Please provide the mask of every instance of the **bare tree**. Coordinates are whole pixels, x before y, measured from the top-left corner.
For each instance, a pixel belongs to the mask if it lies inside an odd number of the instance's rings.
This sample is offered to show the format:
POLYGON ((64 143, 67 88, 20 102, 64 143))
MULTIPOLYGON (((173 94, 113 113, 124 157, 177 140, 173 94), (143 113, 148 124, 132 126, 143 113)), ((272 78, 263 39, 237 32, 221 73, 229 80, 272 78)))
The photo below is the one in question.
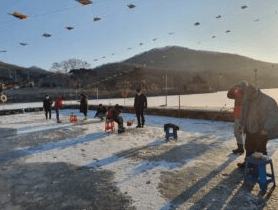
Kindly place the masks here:
POLYGON ((65 73, 67 74, 70 70, 77 69, 86 69, 90 68, 91 65, 85 61, 79 60, 81 59, 72 58, 70 59, 65 61, 59 62, 61 63, 56 62, 52 64, 52 66, 50 70, 54 72, 61 73, 65 73))

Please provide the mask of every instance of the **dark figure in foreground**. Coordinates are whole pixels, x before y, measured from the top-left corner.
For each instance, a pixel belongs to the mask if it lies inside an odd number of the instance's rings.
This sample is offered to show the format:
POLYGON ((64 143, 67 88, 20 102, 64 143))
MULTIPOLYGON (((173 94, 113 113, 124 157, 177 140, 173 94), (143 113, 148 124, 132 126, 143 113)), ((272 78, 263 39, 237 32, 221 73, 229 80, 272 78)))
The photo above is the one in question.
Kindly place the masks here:
POLYGON ((229 99, 233 99, 235 100, 234 107, 234 117, 235 121, 234 126, 234 135, 236 139, 237 143, 237 149, 233 150, 233 153, 237 153, 242 154, 244 153, 243 138, 242 132, 240 131, 239 120, 242 108, 241 103, 243 96, 243 90, 246 83, 245 81, 240 81, 239 83, 228 91, 227 96, 229 99))
POLYGON ((112 110, 111 106, 108 110, 106 120, 107 121, 109 121, 114 120, 118 125, 118 133, 121 133, 125 131, 125 128, 123 126, 123 118, 121 113, 123 109, 123 107, 118 105, 117 103, 112 110))
POLYGON ((137 128, 143 128, 145 123, 144 113, 144 109, 148 108, 147 107, 147 100, 146 96, 142 93, 140 88, 138 88, 135 97, 134 102, 134 106, 137 118, 138 123, 137 128))
POLYGON ((49 115, 49 119, 51 119, 51 107, 53 102, 49 96, 48 94, 47 94, 43 103, 43 108, 45 111, 45 115, 47 120, 48 119, 48 115, 49 115))
MULTIPOLYGON (((245 159, 251 155, 255 152, 263 153, 262 154, 267 156, 267 141, 278 137, 278 110, 277 104, 275 100, 269 96, 256 89, 252 86, 246 83, 244 86, 244 96, 242 100, 242 104, 243 108, 240 118, 240 122, 241 130, 246 133, 245 147, 246 153, 245 159)), ((243 168, 246 162, 242 163, 238 163, 238 167, 243 168)))
POLYGON ((54 106, 56 110, 56 115, 57 123, 61 123, 60 119, 59 118, 59 111, 62 107, 63 105, 64 97, 59 97, 61 98, 58 98, 55 102, 54 106))
POLYGON ((88 107, 88 99, 87 95, 83 94, 81 94, 82 97, 80 101, 80 112, 84 114, 85 118, 83 119, 85 120, 87 119, 88 107))
POLYGON ((106 110, 105 106, 104 106, 101 104, 99 104, 99 106, 95 115, 94 118, 98 117, 98 119, 99 117, 102 121, 106 115, 107 110, 106 110))

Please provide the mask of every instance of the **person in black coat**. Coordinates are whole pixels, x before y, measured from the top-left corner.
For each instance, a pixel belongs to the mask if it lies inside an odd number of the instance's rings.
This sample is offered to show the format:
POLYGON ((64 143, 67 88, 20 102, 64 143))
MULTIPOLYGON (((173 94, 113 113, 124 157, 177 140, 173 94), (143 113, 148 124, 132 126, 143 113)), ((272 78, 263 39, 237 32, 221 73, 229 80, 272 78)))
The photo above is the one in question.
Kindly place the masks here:
POLYGON ((49 119, 51 119, 51 107, 53 102, 49 96, 48 94, 47 94, 43 102, 43 108, 45 111, 45 115, 47 120, 48 118, 48 113, 49 115, 49 119))
POLYGON ((82 97, 80 101, 80 112, 84 114, 85 118, 83 119, 85 120, 87 119, 88 105, 88 99, 87 95, 83 94, 81 94, 82 97))
POLYGON ((147 107, 147 99, 145 95, 141 93, 141 89, 139 87, 137 90, 136 96, 135 94, 134 106, 137 118, 138 123, 137 128, 143 128, 144 124, 145 124, 144 111, 147 107))
POLYGON ((106 110, 105 106, 104 106, 101 104, 99 104, 99 106, 95 115, 94 118, 97 117, 101 119, 102 121, 106 115, 107 110, 106 110))
POLYGON ((119 104, 116 104, 113 109, 113 119, 118 125, 118 133, 121 133, 125 131, 125 129, 123 125, 123 118, 121 113, 123 109, 123 107, 118 105, 119 104))

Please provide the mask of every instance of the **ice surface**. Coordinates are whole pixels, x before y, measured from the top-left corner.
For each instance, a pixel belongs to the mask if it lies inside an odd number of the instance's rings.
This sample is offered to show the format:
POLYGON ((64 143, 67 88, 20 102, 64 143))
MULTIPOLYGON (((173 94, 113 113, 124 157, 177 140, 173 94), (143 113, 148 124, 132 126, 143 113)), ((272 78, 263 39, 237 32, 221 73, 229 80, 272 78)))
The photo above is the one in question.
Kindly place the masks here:
MULTIPOLYGON (((198 108, 202 109, 211 108, 216 108, 218 109, 222 107, 231 108, 234 106, 234 100, 228 99, 227 96, 227 91, 221 91, 214 93, 197 94, 187 95, 180 95, 180 103, 182 107, 191 108, 198 108)), ((105 99, 93 100, 89 100, 89 104, 96 105, 100 103, 106 105, 113 105, 117 104, 129 106, 133 106, 134 102, 134 96, 129 98, 105 99)), ((43 102, 33 102, 31 103, 5 104, 0 105, 0 110, 15 109, 35 108, 43 106, 43 102)), ((148 97, 148 107, 159 107, 165 105, 166 97, 164 96, 159 96, 155 97, 148 97)), ((167 97, 167 108, 179 108, 179 95, 172 95, 167 97)), ((262 91, 272 97, 278 102, 278 88, 273 89, 262 89, 262 91)), ((70 105, 79 104, 78 100, 73 100, 69 101, 66 101, 65 104, 70 105)))
MULTIPOLYGON (((114 180, 121 191, 131 196, 137 209, 177 209, 181 206, 173 207, 175 200, 170 202, 164 199, 158 189, 162 173, 186 170, 194 165, 206 163, 208 156, 210 162, 220 165, 216 168, 212 168, 213 171, 220 171, 232 163, 237 157, 230 158, 231 150, 235 148, 236 144, 233 132, 233 122, 226 122, 214 121, 146 115, 146 127, 142 129, 135 129, 136 122, 129 128, 127 132, 119 135, 117 132, 109 134, 104 132, 104 122, 97 122, 89 124, 83 124, 76 125, 69 123, 69 115, 74 112, 80 120, 85 117, 77 110, 61 110, 60 114, 63 121, 61 125, 56 123, 55 115, 53 111, 54 119, 46 121, 43 112, 29 113, 5 116, 0 116, 0 129, 12 129, 17 130, 18 134, 27 136, 31 134, 39 138, 44 132, 48 132, 54 129, 60 129, 62 133, 74 126, 83 129, 84 133, 70 138, 65 138, 58 141, 39 143, 35 145, 18 147, 9 152, 1 151, 0 160, 12 160, 19 159, 25 163, 65 162, 82 167, 89 167, 99 170, 105 169, 115 172, 114 180), (173 123, 179 126, 178 141, 165 142, 165 134, 163 128, 164 123, 173 123), (229 151, 225 153, 218 154, 222 151, 229 151)), ((233 107, 233 100, 226 99, 226 91, 215 93, 216 98, 210 97, 214 94, 205 94, 184 96, 186 106, 211 106, 220 107, 224 105, 233 107)), ((149 97, 149 106, 159 106, 165 102, 165 97, 149 97)), ((271 157, 278 147, 277 140, 273 140, 268 143, 268 150, 271 157)), ((168 96, 169 107, 176 107, 177 96, 168 96)), ((135 119, 135 114, 129 113, 123 113, 124 121, 135 119)), ((109 100, 90 100, 92 104, 109 103, 109 100)), ((123 99, 112 99, 110 104, 123 104, 123 99)), ((93 119, 95 111, 90 110, 88 114, 89 121, 93 119)), ((214 174, 209 174, 203 181, 210 181, 214 178, 214 174)), ((133 98, 124 100, 126 105, 132 105, 133 98)), ((199 190, 198 186, 203 186, 200 181, 194 190, 194 194, 199 190)), ((26 104, 9 105, 15 107, 27 107, 26 104)), ((274 97, 276 93, 271 90, 264 90, 274 97)), ((31 103, 35 106, 42 103, 31 103)), ((19 135, 14 135, 8 138, 14 138, 19 135)), ((6 141, 11 140, 6 137, 6 141)), ((23 141, 19 137, 18 141, 23 141)))

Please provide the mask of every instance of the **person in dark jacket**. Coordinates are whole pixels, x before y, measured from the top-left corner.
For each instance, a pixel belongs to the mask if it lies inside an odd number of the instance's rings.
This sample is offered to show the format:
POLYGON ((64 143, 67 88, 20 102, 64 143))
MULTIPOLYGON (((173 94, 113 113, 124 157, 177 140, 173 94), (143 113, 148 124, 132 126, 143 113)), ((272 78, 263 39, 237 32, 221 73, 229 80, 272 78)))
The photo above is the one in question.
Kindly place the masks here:
POLYGON ((240 131, 239 121, 240 115, 242 108, 241 103, 243 96, 243 89, 246 82, 244 81, 240 81, 239 83, 228 91, 227 96, 229 99, 233 99, 235 100, 234 107, 234 117, 235 121, 234 128, 234 133, 237 143, 237 149, 233 150, 233 153, 237 153, 242 154, 244 153, 243 138, 243 136, 241 132, 240 131))
POLYGON ((80 101, 80 112, 84 114, 85 118, 83 119, 85 120, 87 119, 88 107, 88 99, 87 95, 83 94, 81 94, 82 97, 80 101))
POLYGON ((144 109, 148 108, 147 107, 147 100, 146 96, 142 93, 140 88, 138 88, 136 92, 137 92, 135 96, 134 102, 134 106, 137 118, 138 123, 137 128, 143 128, 145 123, 144 113, 144 109))
POLYGON ((63 105, 64 97, 62 96, 63 97, 59 97, 55 102, 54 106, 56 110, 56 115, 57 123, 61 123, 60 119, 59 118, 59 111, 62 107, 63 105))
POLYGON ((99 106, 95 115, 94 118, 98 117, 98 119, 99 117, 102 121, 106 115, 107 110, 106 110, 105 106, 104 106, 101 104, 99 104, 99 106))
POLYGON ((116 104, 113 109, 113 119, 118 125, 118 133, 121 133, 125 131, 125 129, 123 125, 123 118, 121 113, 123 109, 123 107, 118 105, 119 104, 116 104))
MULTIPOLYGON (((247 83, 244 86, 244 96, 242 100, 242 105, 243 109, 240 118, 240 122, 241 130, 246 133, 245 147, 246 153, 245 159, 251 155, 255 152, 262 153, 263 155, 267 155, 267 141, 269 140, 278 138, 278 108, 277 103, 274 99, 252 86, 247 83)), ((238 167, 242 168, 245 166, 245 162, 241 163, 238 163, 238 167)))
POLYGON ((49 115, 49 119, 51 119, 51 107, 53 102, 49 96, 48 94, 47 94, 43 103, 43 108, 45 111, 45 115, 47 120, 48 119, 48 115, 49 115))

